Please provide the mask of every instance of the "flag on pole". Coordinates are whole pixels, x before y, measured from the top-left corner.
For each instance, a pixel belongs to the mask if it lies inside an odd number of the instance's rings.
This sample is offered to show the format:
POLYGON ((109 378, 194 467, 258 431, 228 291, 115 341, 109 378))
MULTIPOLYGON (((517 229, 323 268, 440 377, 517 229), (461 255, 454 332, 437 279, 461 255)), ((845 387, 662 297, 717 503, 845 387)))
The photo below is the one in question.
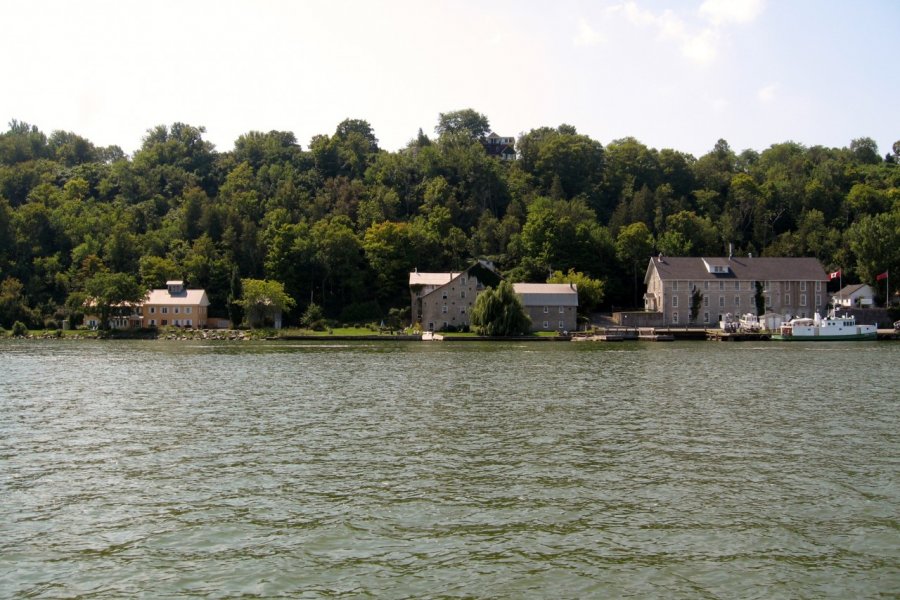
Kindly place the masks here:
POLYGON ((841 275, 841 270, 836 270, 838 271, 832 272, 830 274, 830 280, 838 279, 841 275))
POLYGON ((889 273, 887 272, 889 271, 886 271, 882 273, 877 275, 876 277, 876 281, 880 281, 887 278, 889 273))

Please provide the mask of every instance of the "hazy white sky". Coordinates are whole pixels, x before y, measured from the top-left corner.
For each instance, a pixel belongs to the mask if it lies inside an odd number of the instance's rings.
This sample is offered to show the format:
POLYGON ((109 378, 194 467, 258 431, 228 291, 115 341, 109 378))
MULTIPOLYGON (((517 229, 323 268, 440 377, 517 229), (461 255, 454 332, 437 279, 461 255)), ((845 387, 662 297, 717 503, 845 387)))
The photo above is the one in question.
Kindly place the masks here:
POLYGON ((225 151, 242 132, 276 130, 293 131, 305 149, 313 134, 331 134, 344 117, 367 119, 385 149, 398 150, 421 129, 431 136, 439 113, 469 107, 485 114, 498 134, 516 136, 533 128, 568 123, 604 144, 628 135, 656 148, 670 147, 700 156, 724 137, 736 151, 792 140, 808 145, 845 146, 856 137, 873 137, 883 156, 900 137, 900 0, 747 0, 447 1, 109 0, 1 0, 0 8, 3 90, 0 94, 0 121, 25 120, 48 134, 57 129, 76 132, 99 145, 117 144, 130 154, 150 127, 179 121, 208 128, 206 138, 225 151))

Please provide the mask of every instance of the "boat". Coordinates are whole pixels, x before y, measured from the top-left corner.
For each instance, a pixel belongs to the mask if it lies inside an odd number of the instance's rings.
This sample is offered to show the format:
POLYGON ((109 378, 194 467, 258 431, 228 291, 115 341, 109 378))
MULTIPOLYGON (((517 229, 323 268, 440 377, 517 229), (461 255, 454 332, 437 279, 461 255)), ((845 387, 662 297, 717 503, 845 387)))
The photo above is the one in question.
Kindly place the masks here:
POLYGON ((740 317, 739 324, 739 328, 741 332, 757 333, 761 331, 762 327, 760 322, 758 316, 752 313, 746 313, 740 317))
POLYGON ((782 324, 778 332, 772 336, 772 340, 789 341, 848 341, 873 340, 877 339, 877 327, 873 325, 858 325, 854 316, 849 315, 843 316, 830 315, 823 319, 817 312, 814 318, 795 318, 786 323, 782 324))

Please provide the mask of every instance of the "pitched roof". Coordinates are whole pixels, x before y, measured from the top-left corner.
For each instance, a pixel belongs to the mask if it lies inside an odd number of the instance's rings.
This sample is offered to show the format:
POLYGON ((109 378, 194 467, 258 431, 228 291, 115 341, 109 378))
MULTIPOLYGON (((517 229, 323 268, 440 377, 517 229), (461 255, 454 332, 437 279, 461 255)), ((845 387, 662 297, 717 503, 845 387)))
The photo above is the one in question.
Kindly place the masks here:
POLYGON ((828 277, 817 259, 808 257, 661 257, 651 257, 644 283, 649 281, 651 269, 655 268, 662 280, 713 280, 728 279, 770 281, 827 281, 828 277), (711 273, 707 268, 707 265, 729 267, 725 273, 711 273))
POLYGON ((513 288, 516 294, 520 296, 525 306, 547 305, 562 306, 578 306, 578 299, 577 288, 573 285, 567 284, 545 284, 523 283, 514 283, 513 288))
POLYGON ((843 288, 833 295, 838 296, 849 296, 853 294, 863 290, 863 288, 869 288, 870 293, 875 293, 869 285, 862 283, 860 284, 848 285, 843 288))
POLYGON ((448 283, 454 278, 460 274, 459 272, 439 273, 429 273, 416 271, 409 274, 409 286, 420 285, 444 285, 448 283))
POLYGON ((205 290, 201 289, 189 289, 177 294, 170 294, 168 289, 155 289, 149 291, 144 301, 144 304, 164 305, 171 305, 208 306, 209 302, 205 290))

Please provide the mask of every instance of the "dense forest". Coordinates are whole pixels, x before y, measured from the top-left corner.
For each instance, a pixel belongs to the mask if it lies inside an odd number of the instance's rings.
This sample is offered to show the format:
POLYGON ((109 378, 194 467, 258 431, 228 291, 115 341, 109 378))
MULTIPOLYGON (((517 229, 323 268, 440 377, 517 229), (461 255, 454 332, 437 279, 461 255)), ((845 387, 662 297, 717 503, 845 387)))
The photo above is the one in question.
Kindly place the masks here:
POLYGON ((38 127, 14 120, 0 137, 0 327, 18 320, 34 328, 56 327, 63 318, 77 317, 90 290, 104 283, 151 289, 177 278, 208 291, 211 315, 227 317, 236 302, 242 278, 277 280, 297 305, 287 320, 295 322, 312 302, 330 318, 351 322, 379 319, 391 308, 408 307, 408 272, 460 269, 476 258, 488 258, 512 280, 541 282, 553 271, 574 272, 603 282, 603 307, 641 307, 642 280, 648 257, 659 252, 669 255, 724 255, 731 243, 736 253, 777 256, 815 256, 828 270, 842 268, 844 282, 875 282, 877 275, 889 270, 894 291, 900 276, 900 141, 883 157, 871 138, 853 139, 847 148, 806 147, 793 141, 736 153, 724 139, 699 158, 674 149, 653 149, 630 137, 603 144, 567 125, 533 128, 516 139, 517 160, 505 161, 488 155, 482 142, 491 129, 486 116, 469 109, 439 114, 432 138, 421 131, 399 152, 383 151, 369 122, 345 119, 331 135, 316 135, 304 149, 289 131, 249 132, 236 139, 232 152, 218 152, 203 136, 205 128, 179 123, 151 128, 132 157, 115 146, 101 148, 75 133, 54 130, 48 137, 38 127))

